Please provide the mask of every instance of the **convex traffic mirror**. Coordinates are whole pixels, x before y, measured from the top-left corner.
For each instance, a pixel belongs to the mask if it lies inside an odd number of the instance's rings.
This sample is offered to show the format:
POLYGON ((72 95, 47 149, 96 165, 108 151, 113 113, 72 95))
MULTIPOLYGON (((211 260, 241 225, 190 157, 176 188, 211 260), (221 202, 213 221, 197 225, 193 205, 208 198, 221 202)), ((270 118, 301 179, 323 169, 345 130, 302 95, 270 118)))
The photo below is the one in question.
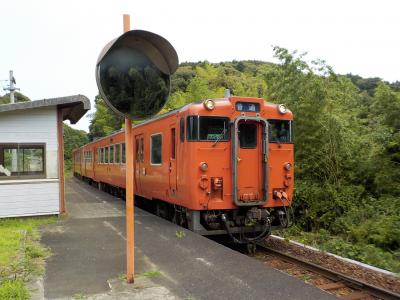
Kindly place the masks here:
POLYGON ((117 113, 127 118, 135 120, 142 120, 150 117, 158 113, 164 106, 168 98, 170 91, 170 77, 176 70, 178 66, 178 57, 176 52, 172 45, 164 38, 156 34, 147 31, 139 30, 133 30, 125 33, 107 44, 101 52, 96 65, 96 80, 101 95, 110 107, 117 113))

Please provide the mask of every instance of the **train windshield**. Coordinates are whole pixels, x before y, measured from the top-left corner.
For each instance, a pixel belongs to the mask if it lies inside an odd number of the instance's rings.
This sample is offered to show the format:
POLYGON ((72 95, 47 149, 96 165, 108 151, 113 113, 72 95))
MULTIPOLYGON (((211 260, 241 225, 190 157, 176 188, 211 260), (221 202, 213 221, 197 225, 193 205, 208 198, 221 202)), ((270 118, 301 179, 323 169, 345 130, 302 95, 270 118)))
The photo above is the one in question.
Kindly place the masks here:
POLYGON ((286 120, 268 120, 269 126, 269 142, 272 143, 292 143, 292 121, 286 120))
POLYGON ((187 139, 190 141, 225 141, 229 140, 229 118, 223 117, 216 117, 194 116, 189 116, 187 119, 187 139))

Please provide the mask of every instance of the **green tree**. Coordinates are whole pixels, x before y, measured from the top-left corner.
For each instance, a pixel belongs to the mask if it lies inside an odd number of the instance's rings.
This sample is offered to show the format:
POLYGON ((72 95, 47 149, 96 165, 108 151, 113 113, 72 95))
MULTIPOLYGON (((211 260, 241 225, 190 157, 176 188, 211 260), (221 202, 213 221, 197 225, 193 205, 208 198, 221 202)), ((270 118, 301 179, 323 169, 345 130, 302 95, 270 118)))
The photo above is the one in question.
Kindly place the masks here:
POLYGON ((63 128, 64 148, 64 153, 65 167, 66 171, 71 169, 72 159, 72 152, 73 150, 82 146, 88 142, 88 139, 86 131, 74 129, 66 124, 63 124, 63 128))
MULTIPOLYGON (((24 102, 31 101, 29 97, 26 96, 19 92, 15 92, 14 98, 16 103, 20 102, 24 102)), ((0 104, 5 104, 10 103, 10 94, 8 93, 0 97, 0 104)))
POLYGON ((123 118, 119 116, 115 113, 108 107, 103 99, 98 95, 95 99, 95 107, 96 111, 93 116, 90 123, 88 137, 90 141, 96 138, 103 137, 112 133, 113 132, 122 128, 123 118))

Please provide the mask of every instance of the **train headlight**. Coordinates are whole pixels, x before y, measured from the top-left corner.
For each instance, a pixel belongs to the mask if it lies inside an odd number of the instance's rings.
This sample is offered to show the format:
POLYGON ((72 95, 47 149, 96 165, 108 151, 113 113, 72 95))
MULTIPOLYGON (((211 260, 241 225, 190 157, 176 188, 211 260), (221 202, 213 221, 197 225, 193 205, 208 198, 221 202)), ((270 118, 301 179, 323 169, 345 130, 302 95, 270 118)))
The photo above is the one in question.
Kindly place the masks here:
POLYGON ((279 112, 279 113, 284 114, 287 112, 287 109, 285 105, 283 104, 279 104, 277 108, 279 112))
POLYGON ((205 100, 203 104, 204 104, 205 108, 208 110, 213 110, 215 107, 215 102, 213 100, 209 99, 208 99, 206 100, 205 100))
POLYGON ((208 164, 206 162, 201 162, 200 165, 201 172, 202 170, 204 172, 208 170, 208 164))
POLYGON ((293 166, 289 163, 286 163, 284 166, 285 170, 290 171, 292 167, 293 166))

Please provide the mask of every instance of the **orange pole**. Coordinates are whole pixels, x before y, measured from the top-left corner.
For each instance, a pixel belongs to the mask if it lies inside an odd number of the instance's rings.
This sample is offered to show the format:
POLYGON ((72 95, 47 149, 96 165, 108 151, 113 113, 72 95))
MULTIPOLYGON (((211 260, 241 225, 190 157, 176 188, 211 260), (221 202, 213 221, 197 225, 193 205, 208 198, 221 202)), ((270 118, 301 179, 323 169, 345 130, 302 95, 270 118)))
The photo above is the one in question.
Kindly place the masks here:
MULTIPOLYGON (((132 121, 126 117, 125 122, 125 132, 126 154, 126 225, 127 247, 127 255, 126 259, 127 263, 127 283, 134 283, 134 155, 135 155, 132 131, 132 121)), ((130 16, 125 14, 123 16, 123 28, 124 32, 130 31, 130 16)))

